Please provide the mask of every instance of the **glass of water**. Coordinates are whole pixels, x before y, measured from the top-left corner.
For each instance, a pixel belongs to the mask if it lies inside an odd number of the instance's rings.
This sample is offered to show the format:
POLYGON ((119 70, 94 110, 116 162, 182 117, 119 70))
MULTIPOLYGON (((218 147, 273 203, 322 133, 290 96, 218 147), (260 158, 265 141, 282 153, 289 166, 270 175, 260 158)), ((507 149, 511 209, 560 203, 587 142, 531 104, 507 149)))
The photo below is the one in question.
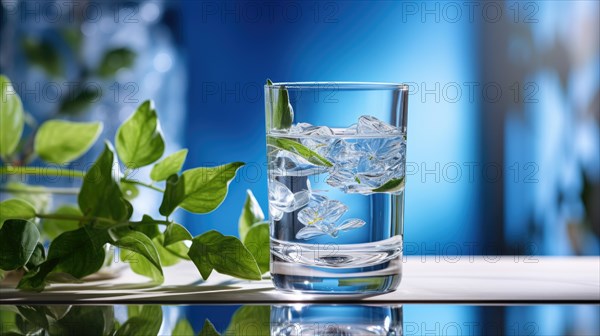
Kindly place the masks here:
POLYGON ((275 287, 281 290, 311 293, 380 293, 396 289, 401 278, 405 173, 407 107, 408 87, 402 84, 334 82, 273 83, 269 81, 265 87, 269 202, 271 230, 271 274, 275 287))

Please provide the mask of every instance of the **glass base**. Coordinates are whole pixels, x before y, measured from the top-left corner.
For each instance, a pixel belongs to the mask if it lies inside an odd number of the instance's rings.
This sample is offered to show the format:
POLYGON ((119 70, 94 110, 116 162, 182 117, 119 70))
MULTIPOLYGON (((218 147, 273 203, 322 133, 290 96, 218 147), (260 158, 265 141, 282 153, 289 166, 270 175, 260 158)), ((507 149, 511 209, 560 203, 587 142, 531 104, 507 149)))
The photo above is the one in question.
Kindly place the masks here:
POLYGON ((401 274, 370 277, 314 277, 298 276, 279 274, 271 274, 273 283, 276 289, 284 291, 308 293, 333 294, 355 294, 359 295, 364 294, 384 293, 394 291, 398 286, 401 280, 401 274))

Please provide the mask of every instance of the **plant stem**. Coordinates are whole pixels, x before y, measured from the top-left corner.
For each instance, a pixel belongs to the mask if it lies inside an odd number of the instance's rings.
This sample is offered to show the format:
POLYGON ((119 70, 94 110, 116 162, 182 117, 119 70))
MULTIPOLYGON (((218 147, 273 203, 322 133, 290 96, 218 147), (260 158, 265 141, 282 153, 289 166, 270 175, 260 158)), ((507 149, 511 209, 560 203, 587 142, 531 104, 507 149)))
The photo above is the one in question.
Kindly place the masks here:
POLYGON ((115 225, 119 223, 114 220, 108 218, 102 217, 88 217, 76 215, 56 214, 36 214, 36 217, 43 219, 55 219, 60 220, 83 221, 95 221, 109 223, 115 225))
POLYGON ((145 183, 140 181, 127 179, 127 178, 124 177, 119 180, 122 182, 139 185, 154 190, 158 192, 164 193, 164 190, 160 188, 150 184, 145 183))
POLYGON ((20 167, 9 166, 0 167, 0 175, 22 175, 45 176, 68 177, 75 177, 82 178, 85 176, 85 172, 80 170, 45 167, 19 166, 20 167))
POLYGON ((41 188, 36 186, 30 186, 24 185, 17 188, 0 188, 0 192, 17 193, 41 194, 45 194, 52 193, 50 194, 72 195, 77 195, 80 188, 53 188, 45 187, 41 188))

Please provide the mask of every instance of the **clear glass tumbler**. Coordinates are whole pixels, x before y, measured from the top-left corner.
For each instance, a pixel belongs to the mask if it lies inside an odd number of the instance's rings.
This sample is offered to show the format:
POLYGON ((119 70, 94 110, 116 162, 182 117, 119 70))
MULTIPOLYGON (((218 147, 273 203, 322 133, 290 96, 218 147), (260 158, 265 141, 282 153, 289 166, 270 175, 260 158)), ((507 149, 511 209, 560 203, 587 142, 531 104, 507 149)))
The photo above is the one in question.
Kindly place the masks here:
POLYGON ((403 84, 335 82, 287 83, 268 83, 265 87, 269 198, 269 211, 271 226, 271 274, 275 287, 281 290, 314 293, 379 293, 396 289, 401 279, 405 173, 407 108, 408 86, 403 84))

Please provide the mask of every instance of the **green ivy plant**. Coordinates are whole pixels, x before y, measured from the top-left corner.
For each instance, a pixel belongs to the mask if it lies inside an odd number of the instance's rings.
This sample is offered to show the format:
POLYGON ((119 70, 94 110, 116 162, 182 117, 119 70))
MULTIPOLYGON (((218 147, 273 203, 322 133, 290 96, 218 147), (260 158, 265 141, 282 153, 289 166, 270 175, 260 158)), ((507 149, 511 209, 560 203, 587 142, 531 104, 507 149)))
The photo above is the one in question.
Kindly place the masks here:
MULTIPOLYGON (((134 272, 150 278, 156 285, 164 281, 163 267, 175 264, 183 259, 189 259, 196 265, 203 279, 207 279, 213 270, 243 279, 260 280, 269 265, 269 231, 261 209, 250 191, 240 219, 241 240, 233 236, 226 236, 213 230, 195 237, 183 226, 171 220, 172 215, 179 207, 194 214, 206 214, 216 209, 226 197, 230 183, 244 163, 234 162, 215 167, 201 167, 181 171, 187 155, 186 149, 164 156, 165 144, 157 114, 151 101, 144 102, 118 129, 115 139, 115 146, 108 140, 104 141, 103 150, 89 169, 84 171, 46 167, 20 166, 14 156, 23 141, 24 115, 21 101, 7 77, 0 76, 2 91, 0 106, 0 175, 45 175, 78 177, 82 179, 76 205, 65 205, 48 214, 33 195, 44 192, 44 187, 20 185, 21 191, 16 197, 0 202, 0 277, 3 271, 19 270, 25 273, 17 287, 24 290, 42 291, 50 282, 77 281, 100 270, 104 265, 107 245, 120 248, 120 259, 128 263, 134 272), (140 219, 132 218, 134 208, 129 201, 139 193, 138 187, 148 188, 163 195, 159 209, 162 219, 145 215, 140 219), (137 168, 153 165, 148 182, 130 176, 137 168), (47 251, 40 240, 40 223, 46 237, 52 238, 47 251), (121 165, 125 166, 124 173, 115 168, 121 165)), ((86 123, 61 120, 49 120, 41 125, 35 134, 34 153, 45 162, 62 165, 78 159, 96 142, 102 130, 102 124, 97 122, 86 123)))
MULTIPOLYGON (((81 306, 59 305, 29 306, 22 305, 20 306, 0 306, 0 313, 3 335, 79 335, 84 328, 87 335, 110 335, 114 336, 131 335, 142 335, 149 336, 158 335, 163 324, 163 313, 161 305, 127 305, 127 319, 122 324, 117 320, 114 306, 81 306)), ((230 322, 223 335, 270 335, 270 306, 246 305, 237 309, 232 316, 230 322)), ((180 336, 217 336, 221 335, 210 321, 206 318, 200 332, 196 335, 190 322, 185 317, 178 320, 168 334, 180 336)))

